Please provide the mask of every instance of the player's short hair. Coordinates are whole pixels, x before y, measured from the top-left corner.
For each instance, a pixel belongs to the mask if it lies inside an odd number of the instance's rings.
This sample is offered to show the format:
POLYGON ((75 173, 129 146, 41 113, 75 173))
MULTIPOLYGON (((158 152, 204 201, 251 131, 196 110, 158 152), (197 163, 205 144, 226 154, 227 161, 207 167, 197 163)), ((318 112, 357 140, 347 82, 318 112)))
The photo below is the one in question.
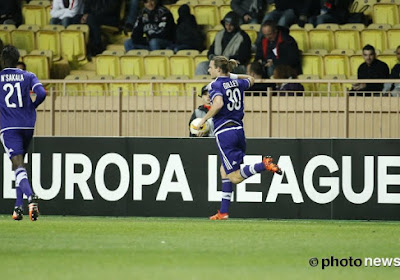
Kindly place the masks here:
POLYGON ((377 53, 375 51, 375 49, 372 45, 368 44, 364 46, 362 50, 363 52, 367 50, 368 51, 372 51, 372 55, 373 54, 377 53))
POLYGON ((231 72, 234 68, 238 66, 238 62, 236 60, 232 59, 228 60, 226 57, 222 56, 215 56, 210 60, 214 61, 214 64, 216 68, 221 68, 222 72, 225 74, 231 72))
POLYGON ((2 64, 5 68, 9 67, 10 68, 15 68, 19 60, 20 56, 18 49, 14 46, 10 45, 5 45, 1 53, 1 58, 2 64))

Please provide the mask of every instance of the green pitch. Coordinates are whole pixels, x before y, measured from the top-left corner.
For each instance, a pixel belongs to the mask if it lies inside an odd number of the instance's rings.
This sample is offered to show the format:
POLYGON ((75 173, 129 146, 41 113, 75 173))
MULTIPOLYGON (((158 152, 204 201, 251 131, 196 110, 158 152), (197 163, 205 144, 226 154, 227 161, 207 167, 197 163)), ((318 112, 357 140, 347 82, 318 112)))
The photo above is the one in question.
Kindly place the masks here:
POLYGON ((0 279, 47 279, 51 280, 64 279, 78 280, 107 279, 257 279, 399 279, 400 267, 363 267, 333 267, 321 268, 321 258, 361 258, 364 262, 364 257, 400 257, 400 222, 385 222, 298 220, 251 220, 233 219, 226 221, 209 221, 205 219, 161 218, 64 217, 56 216, 43 216, 36 222, 32 222, 25 216, 23 221, 15 222, 9 216, 0 216, 0 279), (308 260, 316 256, 320 261, 317 267, 311 267, 308 260))

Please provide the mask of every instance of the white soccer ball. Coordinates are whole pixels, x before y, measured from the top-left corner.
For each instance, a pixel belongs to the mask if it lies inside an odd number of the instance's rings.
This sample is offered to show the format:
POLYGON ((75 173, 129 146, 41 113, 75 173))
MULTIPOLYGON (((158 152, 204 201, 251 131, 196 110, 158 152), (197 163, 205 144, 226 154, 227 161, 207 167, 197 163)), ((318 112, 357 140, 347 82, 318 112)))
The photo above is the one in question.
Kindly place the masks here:
POLYGON ((190 132, 195 135, 197 135, 200 131, 206 133, 208 133, 210 129, 210 125, 209 124, 207 120, 203 125, 202 128, 198 130, 193 127, 197 127, 199 123, 201 120, 201 118, 197 118, 193 120, 190 125, 190 132))

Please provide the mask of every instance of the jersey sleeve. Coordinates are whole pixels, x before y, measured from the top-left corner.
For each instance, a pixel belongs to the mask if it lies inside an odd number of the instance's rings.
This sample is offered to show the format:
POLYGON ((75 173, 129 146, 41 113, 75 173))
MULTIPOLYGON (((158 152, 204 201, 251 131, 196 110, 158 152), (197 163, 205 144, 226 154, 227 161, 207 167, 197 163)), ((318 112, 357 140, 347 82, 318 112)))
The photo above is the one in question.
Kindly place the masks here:
POLYGON ((216 83, 218 82, 214 82, 210 84, 209 95, 210 93, 210 100, 213 101, 213 99, 217 96, 223 96, 223 94, 221 90, 220 84, 216 83))
POLYGON ((32 90, 36 95, 36 99, 33 103, 33 104, 35 107, 36 108, 43 102, 46 96, 46 92, 43 86, 39 81, 35 74, 31 73, 30 74, 30 78, 31 76, 30 83, 30 87, 32 90))
POLYGON ((41 85, 42 87, 42 85, 39 81, 35 74, 31 73, 29 73, 30 75, 30 89, 35 92, 35 88, 36 86, 41 85))
POLYGON ((250 89, 250 80, 248 79, 238 79, 239 87, 242 91, 247 90, 249 87, 250 89))

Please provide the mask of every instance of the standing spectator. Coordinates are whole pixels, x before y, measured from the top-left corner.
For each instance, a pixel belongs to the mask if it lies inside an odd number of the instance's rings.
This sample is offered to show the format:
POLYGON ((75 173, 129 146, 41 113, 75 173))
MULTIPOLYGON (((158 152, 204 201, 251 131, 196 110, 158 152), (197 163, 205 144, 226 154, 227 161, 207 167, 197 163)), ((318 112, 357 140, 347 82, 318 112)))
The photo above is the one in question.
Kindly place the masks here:
POLYGON ((22 23, 22 10, 21 1, 19 0, 0 0, 0 23, 3 24, 12 24, 18 26, 22 23))
MULTIPOLYGON (((304 92, 304 88, 302 84, 293 82, 289 82, 287 83, 281 83, 276 85, 276 89, 279 93, 280 92, 279 96, 302 96, 304 92)), ((296 79, 297 77, 296 71, 291 67, 287 65, 279 65, 275 67, 274 72, 274 76, 273 74, 274 79, 296 79)), ((273 95, 277 95, 276 93, 273 95)))
MULTIPOLYGON (((398 62, 391 70, 390 79, 400 79, 400 44, 396 49, 396 54, 398 62)), ((400 81, 399 83, 395 83, 392 87, 391 95, 394 96, 400 96, 400 81)))
POLYGON ((85 0, 84 5, 84 13, 80 21, 81 24, 87 24, 89 27, 89 38, 88 51, 89 57, 93 55, 94 56, 102 52, 105 48, 105 43, 102 42, 101 35, 101 25, 106 25, 118 27, 120 22, 120 14, 121 0, 85 0))
POLYGON ((265 21, 261 28, 262 38, 256 45, 257 48, 255 60, 260 61, 264 65, 265 69, 266 77, 270 77, 273 73, 274 67, 278 65, 288 65, 297 70, 297 74, 301 74, 300 52, 294 38, 289 35, 289 30, 283 27, 277 26, 275 22, 271 21, 265 21))
POLYGON ((125 27, 124 29, 126 34, 129 30, 130 32, 133 28, 133 26, 136 21, 138 14, 139 4, 139 0, 130 0, 128 6, 128 13, 125 20, 125 27))
MULTIPOLYGON (((203 118, 207 113, 210 109, 211 106, 209 92, 206 85, 202 88, 200 97, 202 98, 203 104, 201 105, 193 112, 189 122, 189 128, 192 121, 197 118, 203 118)), ((210 129, 208 133, 202 136, 210 137, 214 136, 214 128, 212 119, 207 120, 207 121, 209 125, 210 129)), ((196 137, 196 135, 189 132, 189 136, 192 137, 196 137)))
MULTIPOLYGON (((241 30, 239 23, 239 17, 234 11, 227 13, 221 23, 224 27, 224 29, 218 32, 215 37, 214 41, 208 52, 208 59, 211 60, 215 56, 223 55, 229 59, 236 59, 241 64, 233 70, 237 73, 246 73, 246 66, 250 59, 251 55, 251 41, 247 33, 241 30)), ((204 75, 208 74, 209 61, 204 61, 197 65, 195 73, 197 75, 204 75)))
POLYGON ((73 1, 67 0, 68 1, 62 0, 54 0, 52 6, 50 13, 52 17, 50 20, 50 24, 62 24, 65 28, 69 25, 78 23, 83 11, 83 0, 71 0, 73 1), (64 5, 67 4, 67 6, 64 5))
MULTIPOLYGON (((376 58, 376 55, 374 47, 370 45, 366 45, 363 49, 363 57, 365 62, 360 65, 358 69, 358 79, 389 79, 389 68, 387 64, 376 58)), ((375 96, 380 96, 380 92, 383 90, 384 84, 380 83, 357 83, 352 85, 352 90, 358 91, 357 96, 371 96, 371 92, 375 92, 372 94, 375 96)), ((350 94, 354 96, 354 93, 350 94)))
POLYGON ((254 23, 259 23, 262 19, 265 11, 266 5, 266 1, 260 0, 232 0, 231 3, 231 7, 234 12, 240 16, 241 20, 241 22, 245 24, 254 23))
POLYGON ((134 25, 131 38, 124 42, 125 50, 128 51, 132 49, 147 49, 151 51, 161 49, 171 48, 173 43, 175 32, 175 25, 173 17, 170 11, 165 7, 159 4, 157 0, 143 0, 144 6, 134 25))
POLYGON ((178 10, 179 17, 178 19, 176 31, 176 41, 173 47, 175 53, 180 50, 185 49, 193 49, 201 51, 203 47, 205 39, 197 24, 195 17, 190 13, 190 9, 188 5, 184 4, 178 10))

